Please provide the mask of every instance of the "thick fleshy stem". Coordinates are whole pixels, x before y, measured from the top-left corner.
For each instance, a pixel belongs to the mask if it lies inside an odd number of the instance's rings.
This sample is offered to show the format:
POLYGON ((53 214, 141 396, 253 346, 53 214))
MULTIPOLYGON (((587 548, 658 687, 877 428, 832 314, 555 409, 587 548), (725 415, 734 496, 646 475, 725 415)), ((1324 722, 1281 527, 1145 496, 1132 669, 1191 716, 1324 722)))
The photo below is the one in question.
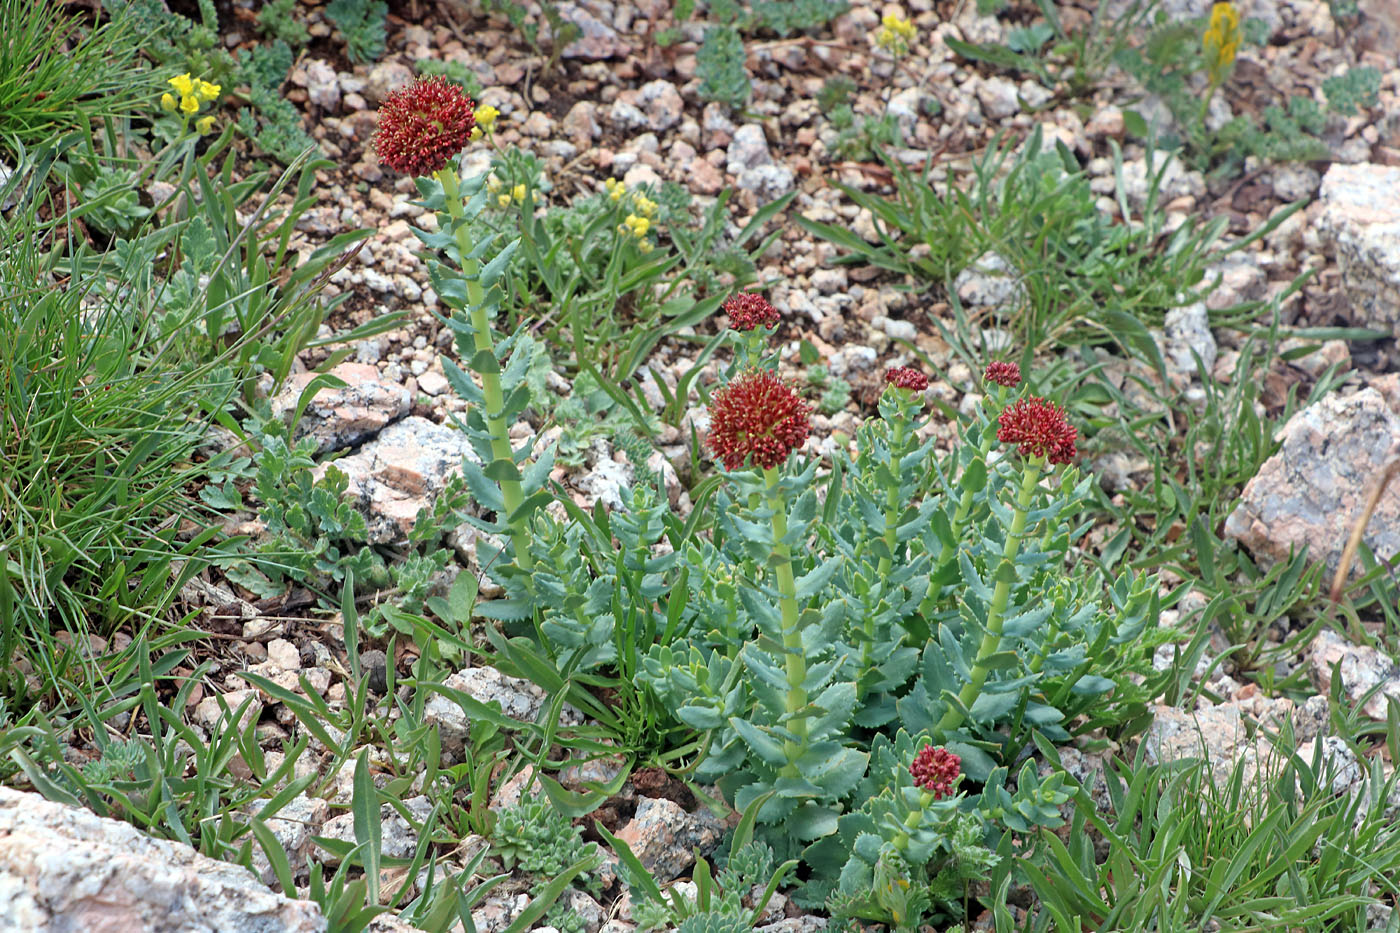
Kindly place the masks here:
MULTIPOLYGON (((454 169, 450 166, 435 173, 443 188, 447 209, 455 224, 455 237, 460 257, 461 268, 464 275, 475 349, 494 354, 491 325, 484 306, 485 294, 476 275, 480 268, 479 260, 466 258, 473 249, 467 225, 460 222, 464 216, 459 179, 454 169)), ((491 441, 493 459, 514 464, 513 450, 504 416, 504 395, 498 370, 479 370, 486 410, 484 414, 491 441)), ((522 569, 529 570, 533 565, 533 558, 529 548, 530 538, 521 518, 512 519, 524 500, 522 484, 518 479, 501 479, 499 483, 510 529, 515 561, 522 569)))
POLYGON ((1012 524, 1008 533, 986 622, 984 634, 968 680, 958 695, 961 707, 949 707, 937 724, 938 731, 945 733, 957 728, 965 719, 960 709, 969 709, 980 694, 990 672, 988 661, 999 650, 1005 611, 1010 595, 1013 574, 1008 572, 1013 566, 1026 530, 1028 515, 1044 464, 1043 458, 1030 458, 1024 462, 1021 488, 1013 510, 1012 524))
POLYGON ((788 686, 785 706, 788 717, 784 725, 796 738, 785 742, 784 747, 789 763, 782 768, 785 776, 800 777, 795 761, 804 753, 807 735, 807 720, 805 715, 793 716, 807 708, 809 699, 804 685, 807 675, 806 657, 803 650, 799 608, 789 546, 785 540, 788 534, 786 506, 781 495, 780 474, 776 467, 763 470, 766 503, 771 513, 771 526, 774 537, 774 569, 780 597, 780 616, 788 686))
MULTIPOLYGON (((909 421, 917 404, 913 393, 895 389, 895 397, 896 411, 890 425, 889 464, 893 480, 886 491, 884 540, 888 553, 880 558, 876 575, 883 580, 893 567, 893 556, 898 544, 897 530, 903 499, 900 478, 900 464, 906 452, 906 439, 909 421)), ((861 649, 860 670, 871 671, 875 665, 874 657, 876 628, 874 616, 867 614, 863 627, 865 636, 861 649)), ((856 683, 857 699, 864 699, 867 687, 859 678, 856 683)))
MULTIPOLYGON (((964 488, 962 492, 952 520, 952 540, 944 543, 935 566, 936 572, 943 570, 953 559, 956 546, 955 542, 961 539, 964 527, 971 513, 975 492, 972 488, 964 488)), ((935 611, 942 591, 942 583, 933 583, 921 604, 920 613, 927 617, 935 611)), ((979 444, 976 459, 985 463, 996 440, 995 432, 985 432, 979 444)), ((997 409, 1005 408, 1008 391, 1006 387, 998 385, 995 390, 997 409)))
POLYGON ((897 834, 892 843, 899 852, 904 853, 907 849, 910 839, 910 833, 917 828, 922 820, 925 811, 936 798, 931 791, 922 791, 920 795, 919 806, 908 814, 903 822, 904 830, 897 834))

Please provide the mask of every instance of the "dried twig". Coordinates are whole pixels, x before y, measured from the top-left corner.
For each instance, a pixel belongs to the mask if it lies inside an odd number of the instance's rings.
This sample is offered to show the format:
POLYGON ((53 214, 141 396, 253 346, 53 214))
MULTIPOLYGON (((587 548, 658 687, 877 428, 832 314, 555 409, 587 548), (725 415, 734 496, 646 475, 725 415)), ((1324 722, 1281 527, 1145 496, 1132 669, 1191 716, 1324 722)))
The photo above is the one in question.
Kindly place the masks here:
POLYGON ((1381 497, 1397 473, 1400 473, 1400 456, 1389 462, 1373 487, 1353 527, 1342 556, 1330 590, 1330 601, 1334 605, 1339 602, 1348 574, 1366 527, 1381 497))

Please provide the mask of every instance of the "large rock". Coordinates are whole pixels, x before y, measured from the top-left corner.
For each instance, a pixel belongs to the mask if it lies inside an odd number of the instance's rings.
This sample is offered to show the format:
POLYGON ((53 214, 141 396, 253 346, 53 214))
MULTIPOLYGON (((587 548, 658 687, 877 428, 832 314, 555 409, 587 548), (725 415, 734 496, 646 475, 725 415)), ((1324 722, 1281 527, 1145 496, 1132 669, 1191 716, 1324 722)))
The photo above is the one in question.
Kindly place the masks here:
POLYGON ((1400 337, 1400 168, 1366 164, 1334 164, 1323 177, 1320 195, 1321 210, 1315 227, 1321 240, 1332 248, 1341 271, 1343 287, 1360 323, 1390 329, 1400 337))
POLYGON ((1385 722, 1390 701, 1400 702, 1400 662, 1373 647, 1352 645, 1330 630, 1323 629, 1309 647, 1308 658, 1312 680, 1320 691, 1330 694, 1334 670, 1340 678, 1342 695, 1354 706, 1359 705, 1363 698, 1368 698, 1361 710, 1373 720, 1385 722))
MULTIPOLYGON (((340 363, 329 372, 346 383, 345 388, 322 388, 310 399, 293 432, 296 440, 312 436, 317 442, 317 453, 325 453, 352 447, 373 437, 388 425, 407 414, 412 403, 406 386, 381 379, 379 372, 373 365, 357 363, 340 363)), ((315 376, 311 372, 292 375, 271 402, 273 414, 281 419, 293 412, 301 395, 315 376)))
POLYGON ((333 465, 346 474, 349 481, 349 494, 357 498, 359 507, 368 517, 369 544, 385 544, 403 541, 412 528, 420 510, 431 507, 434 498, 454 476, 460 476, 463 458, 480 461, 466 436, 459 431, 414 415, 392 424, 354 454, 335 461, 333 465))
POLYGON ((694 863, 696 849, 703 856, 714 850, 726 829, 726 823, 702 807, 691 814, 670 799, 639 797, 634 817, 618 831, 617 836, 627 843, 646 869, 661 883, 673 880, 694 863))
POLYGON ((243 867, 211 859, 182 844, 148 838, 131 825, 49 801, 35 795, 0 787, 0 933, 66 933, 76 930, 159 933, 319 933, 328 927, 316 904, 290 899, 273 892, 243 867))
MULTIPOLYGON (((1400 420, 1377 389, 1367 388, 1347 397, 1334 393, 1294 415, 1281 431, 1282 446, 1245 486, 1239 504, 1226 521, 1224 532, 1267 561, 1287 558, 1289 552, 1307 545, 1311 559, 1324 561, 1334 572, 1349 534, 1376 479, 1400 447, 1400 420)), ((1382 497, 1368 523, 1364 541, 1378 557, 1388 558, 1400 551, 1400 484, 1392 484, 1382 497)))

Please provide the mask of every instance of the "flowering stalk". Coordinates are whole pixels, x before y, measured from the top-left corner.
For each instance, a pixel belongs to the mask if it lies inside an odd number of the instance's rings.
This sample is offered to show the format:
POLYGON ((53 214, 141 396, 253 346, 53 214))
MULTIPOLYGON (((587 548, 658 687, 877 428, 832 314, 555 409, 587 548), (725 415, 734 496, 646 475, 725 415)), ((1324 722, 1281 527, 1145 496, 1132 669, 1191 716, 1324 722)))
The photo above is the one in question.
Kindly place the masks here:
POLYGON ((747 370, 714 394, 710 408, 711 432, 707 442, 712 453, 731 471, 751 467, 761 472, 773 540, 770 564, 779 590, 780 630, 786 679, 783 726, 791 736, 782 742, 786 763, 781 770, 784 777, 801 777, 796 764, 807 743, 808 725, 805 713, 809 699, 806 684, 808 670, 802 642, 802 627, 788 534, 788 513, 782 490, 780 470, 795 449, 801 446, 810 433, 810 408, 774 372, 757 368, 747 370))
POLYGON ((1227 1, 1213 4, 1208 25, 1203 36, 1202 44, 1206 62, 1208 81, 1208 89, 1203 99, 1199 116, 1200 123, 1204 124, 1213 96, 1228 75, 1240 44, 1239 17, 1232 4, 1227 1))
MULTIPOLYGON (((952 539, 943 543, 935 569, 935 581, 943 579, 943 572, 952 561, 957 541, 961 539, 964 527, 970 515, 975 495, 981 485, 965 482, 952 521, 952 539)), ((1022 381, 1018 364, 1001 361, 995 361, 987 365, 983 380, 995 386, 995 404, 998 409, 1005 409, 1007 393, 1022 381)), ((921 606, 921 612, 926 616, 931 615, 935 609, 943 587, 942 582, 933 582, 921 606)), ((996 438, 990 431, 983 431, 973 462, 985 464, 996 438)))
MULTIPOLYGON (((475 104, 461 89, 439 76, 417 80, 391 93, 380 109, 380 122, 373 141, 381 162, 407 175, 435 177, 442 190, 463 281, 474 352, 468 363, 481 379, 481 407, 492 456, 487 473, 498 485, 517 564, 528 571, 533 563, 525 517, 519 512, 525 496, 509 436, 504 395, 488 312, 487 285, 482 282, 483 266, 469 232, 461 182, 450 161, 474 138, 480 137, 475 104)), ((493 112, 485 122, 488 133, 495 117, 493 112)))
POLYGON ((1042 471, 1049 464, 1069 463, 1077 454, 1075 443, 1077 432, 1068 422, 1063 410, 1039 397, 1022 398, 1003 410, 998 419, 997 440, 1017 444, 1023 457, 1021 486, 1012 510, 1012 520, 995 576, 996 582, 984 627, 984 633, 967 681, 958 695, 960 706, 948 708, 937 725, 939 731, 946 732, 958 727, 965 718, 962 710, 970 708, 980 694, 990 672, 990 660, 1000 647, 1003 623, 1012 585, 1016 579, 1015 560, 1025 536, 1029 513, 1042 471))
MULTIPOLYGON (((890 572, 898 542, 898 522, 902 512, 901 461, 907 452, 909 427, 921 406, 922 392, 928 388, 927 376, 917 370, 907 367, 888 370, 886 374, 887 392, 893 402, 886 419, 890 423, 889 466, 892 478, 886 490, 884 539, 888 553, 879 560, 878 572, 881 578, 890 572)), ((868 626, 868 634, 873 635, 873 629, 868 626)))
POLYGON ((802 633, 790 547, 786 541, 788 531, 786 505, 781 495, 780 478, 777 468, 763 469, 765 492, 774 538, 773 564, 779 591, 783 646, 788 687, 785 700, 786 711, 789 717, 785 726, 796 738, 783 743, 789 762, 784 769, 785 776, 799 777, 795 762, 800 757, 808 733, 806 717, 794 716, 807 707, 809 698, 804 686, 807 676, 807 666, 802 644, 802 633))
MULTIPOLYGON (((962 709, 968 709, 979 695, 990 671, 987 661, 999 649, 1005 610, 1010 595, 1012 573, 999 569, 983 635, 969 678, 958 695, 962 709)), ((1003 551, 1000 568, 1012 569, 1024 534, 1028 515, 1043 463, 1038 457, 1024 464, 1021 488, 1013 510, 1013 518, 1003 551)), ((950 706, 937 725, 938 731, 946 733, 961 724, 964 718, 960 708, 950 706)))
POLYGON ((766 358, 768 342, 781 320, 779 312, 763 297, 753 293, 741 292, 727 298, 721 307, 729 320, 729 329, 741 334, 741 339, 736 345, 736 367, 741 368, 760 366, 774 368, 777 360, 766 358))
POLYGON ((903 829, 891 842, 902 854, 907 851, 911 833, 919 827, 929 806, 936 801, 950 795, 960 775, 961 756, 949 752, 944 748, 927 745, 916 755, 909 768, 915 783, 921 790, 917 807, 911 809, 903 821, 903 829))
MULTIPOLYGON (((494 461, 514 465, 513 450, 504 413, 505 403, 489 318, 487 314, 484 290, 478 277, 481 265, 480 260, 469 257, 473 248, 460 190, 460 181, 454 169, 449 166, 438 171, 435 176, 442 185, 446 207, 454 223, 454 236, 460 257, 460 267, 464 277, 474 346, 477 352, 472 364, 481 380, 486 422, 494 461)), ((534 562, 529 547, 530 540, 523 516, 516 514, 525 497, 517 470, 512 475, 498 478, 510 528, 515 560, 524 569, 529 570, 534 562)))

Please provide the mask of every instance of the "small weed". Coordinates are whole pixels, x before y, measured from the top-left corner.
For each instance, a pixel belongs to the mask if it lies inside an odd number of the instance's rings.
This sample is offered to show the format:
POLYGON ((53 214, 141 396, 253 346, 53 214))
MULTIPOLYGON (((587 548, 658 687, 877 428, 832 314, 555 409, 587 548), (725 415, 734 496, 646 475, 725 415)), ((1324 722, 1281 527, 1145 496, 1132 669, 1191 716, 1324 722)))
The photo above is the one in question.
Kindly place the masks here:
POLYGON ((259 29, 276 39, 280 39, 291 46, 303 46, 309 39, 309 34, 305 25, 296 15, 297 0, 270 0, 264 4, 257 17, 259 29))
POLYGON ((352 62, 373 62, 382 57, 385 52, 387 5, 383 0, 332 0, 325 8, 325 15, 333 22, 345 41, 347 55, 352 62))

